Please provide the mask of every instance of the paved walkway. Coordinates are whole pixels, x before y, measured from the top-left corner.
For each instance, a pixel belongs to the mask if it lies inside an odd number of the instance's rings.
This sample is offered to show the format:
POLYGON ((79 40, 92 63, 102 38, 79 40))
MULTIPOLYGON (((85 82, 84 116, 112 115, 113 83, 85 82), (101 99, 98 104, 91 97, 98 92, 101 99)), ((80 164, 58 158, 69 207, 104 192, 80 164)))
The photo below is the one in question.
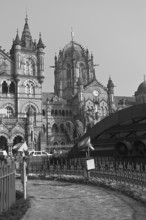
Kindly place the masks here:
MULTIPOLYGON (((31 199, 31 207, 23 218, 22 220, 78 220, 76 219, 83 220, 146 220, 146 208, 142 204, 127 197, 119 194, 115 192, 100 188, 92 186, 76 184, 63 182, 43 180, 29 180, 27 186, 28 191, 28 195, 31 199)), ((16 180, 16 189, 22 190, 22 186, 20 180, 16 180)))

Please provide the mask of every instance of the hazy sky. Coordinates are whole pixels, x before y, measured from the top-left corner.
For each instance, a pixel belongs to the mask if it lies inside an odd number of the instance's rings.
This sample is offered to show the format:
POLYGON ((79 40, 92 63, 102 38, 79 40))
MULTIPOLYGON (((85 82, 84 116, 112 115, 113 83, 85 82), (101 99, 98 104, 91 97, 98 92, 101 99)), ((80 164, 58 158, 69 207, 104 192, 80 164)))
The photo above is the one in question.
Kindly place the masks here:
POLYGON ((71 28, 72 26, 75 34, 75 41, 81 44, 86 49, 93 53, 95 63, 101 65, 96 68, 96 78, 106 87, 109 76, 110 75, 115 85, 115 95, 132 96, 141 82, 144 80, 144 75, 146 75, 146 0, 10 0, 0 0, 0 5, 1 9, 0 16, 0 27, 1 31, 0 38, 0 46, 8 52, 11 47, 13 38, 15 38, 17 29, 18 27, 20 38, 23 30, 26 14, 26 8, 27 8, 29 28, 31 32, 32 38, 38 40, 40 31, 42 34, 42 40, 46 46, 45 51, 45 81, 43 87, 43 91, 54 92, 54 70, 48 67, 54 64, 54 59, 55 51, 58 55, 59 50, 71 41, 71 28))

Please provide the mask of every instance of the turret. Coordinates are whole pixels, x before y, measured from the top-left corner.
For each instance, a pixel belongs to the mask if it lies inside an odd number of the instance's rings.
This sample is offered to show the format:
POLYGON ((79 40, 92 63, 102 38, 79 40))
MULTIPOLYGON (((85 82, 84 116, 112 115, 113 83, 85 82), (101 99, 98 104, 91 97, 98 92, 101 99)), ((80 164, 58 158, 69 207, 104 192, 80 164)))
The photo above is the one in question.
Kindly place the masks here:
POLYGON ((111 81, 111 77, 110 76, 108 82, 107 86, 108 100, 109 113, 110 115, 113 111, 114 105, 114 87, 115 87, 112 80, 111 81))
POLYGON ((57 87, 58 89, 57 85, 58 87, 57 82, 57 63, 58 63, 56 54, 55 53, 54 62, 54 66, 50 66, 53 68, 54 68, 54 78, 55 82, 54 87, 54 93, 57 94, 57 87))
POLYGON ((42 84, 44 80, 44 49, 45 47, 42 41, 41 37, 41 33, 40 32, 39 42, 38 40, 37 49, 38 64, 38 78, 40 83, 42 84))
POLYGON ((20 64, 21 50, 21 43, 22 45, 20 38, 19 39, 18 29, 17 32, 15 40, 13 42, 13 47, 12 45, 13 49, 13 54, 15 66, 15 75, 16 77, 20 75, 21 73, 20 64))

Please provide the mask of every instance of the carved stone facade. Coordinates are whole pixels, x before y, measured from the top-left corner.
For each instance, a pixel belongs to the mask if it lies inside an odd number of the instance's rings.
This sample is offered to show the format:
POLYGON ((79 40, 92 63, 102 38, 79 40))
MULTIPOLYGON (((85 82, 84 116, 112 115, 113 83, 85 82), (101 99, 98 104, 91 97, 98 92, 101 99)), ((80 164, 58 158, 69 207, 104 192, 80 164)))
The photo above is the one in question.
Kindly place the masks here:
MULTIPOLYGON (((14 144, 27 140, 29 149, 44 150, 52 151, 57 150, 69 149, 81 135, 105 117, 116 111, 135 104, 135 97, 126 97, 114 96, 114 85, 110 77, 106 86, 102 85, 96 78, 93 54, 90 54, 88 50, 72 39, 55 57, 54 74, 54 93, 42 93, 42 84, 44 80, 44 45, 40 36, 38 42, 32 40, 31 34, 29 29, 27 16, 26 18, 21 38, 20 40, 18 32, 8 55, 0 46, 0 149, 5 149, 10 153, 14 144)), ((139 87, 135 94, 137 103, 145 102, 146 86, 145 80, 139 87)))
POLYGON ((43 94, 43 105, 44 113, 43 126, 46 133, 47 140, 47 144, 49 149, 63 149, 74 144, 75 140, 84 133, 88 129, 103 118, 110 114, 114 109, 114 85, 111 79, 109 79, 107 87, 103 86, 96 78, 95 73, 95 66, 93 56, 89 51, 84 49, 81 45, 72 40, 64 48, 63 50, 60 50, 58 56, 55 55, 54 76, 55 82, 54 89, 54 93, 47 93, 43 94))
POLYGON ((5 53, 5 50, 0 49, 0 114, 1 118, 0 125, 0 149, 5 149, 9 152, 13 151, 12 150, 12 146, 19 142, 27 141, 29 149, 35 148, 39 149, 41 147, 40 136, 42 129, 42 85, 44 78, 44 46, 40 35, 38 43, 32 40, 28 24, 28 20, 26 17, 24 28, 20 40, 18 32, 11 48, 10 53, 5 53))

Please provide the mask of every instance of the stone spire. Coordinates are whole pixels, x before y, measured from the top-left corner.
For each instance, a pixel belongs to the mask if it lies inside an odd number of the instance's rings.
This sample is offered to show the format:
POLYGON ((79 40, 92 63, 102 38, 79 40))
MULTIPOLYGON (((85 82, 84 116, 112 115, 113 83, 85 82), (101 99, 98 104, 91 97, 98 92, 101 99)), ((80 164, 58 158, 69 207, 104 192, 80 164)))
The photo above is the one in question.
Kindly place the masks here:
POLYGON ((16 37, 14 41, 14 44, 17 45, 21 45, 21 41, 19 37, 18 30, 17 28, 17 32, 16 37))
POLYGON ((107 85, 109 95, 110 94, 114 94, 114 87, 115 87, 111 78, 111 76, 109 76, 108 84, 107 85))
POLYGON ((108 99, 108 103, 109 115, 112 114, 115 108, 114 101, 114 87, 115 87, 112 80, 110 76, 109 77, 109 78, 107 86, 108 99))
POLYGON ((40 32, 39 38, 38 45, 37 43, 37 48, 43 48, 44 50, 45 46, 43 42, 42 41, 41 34, 40 32))
POLYGON ((28 20, 27 13, 26 15, 24 28, 22 33, 21 42, 22 42, 22 46, 29 49, 33 48, 33 43, 30 31, 29 29, 28 20))

